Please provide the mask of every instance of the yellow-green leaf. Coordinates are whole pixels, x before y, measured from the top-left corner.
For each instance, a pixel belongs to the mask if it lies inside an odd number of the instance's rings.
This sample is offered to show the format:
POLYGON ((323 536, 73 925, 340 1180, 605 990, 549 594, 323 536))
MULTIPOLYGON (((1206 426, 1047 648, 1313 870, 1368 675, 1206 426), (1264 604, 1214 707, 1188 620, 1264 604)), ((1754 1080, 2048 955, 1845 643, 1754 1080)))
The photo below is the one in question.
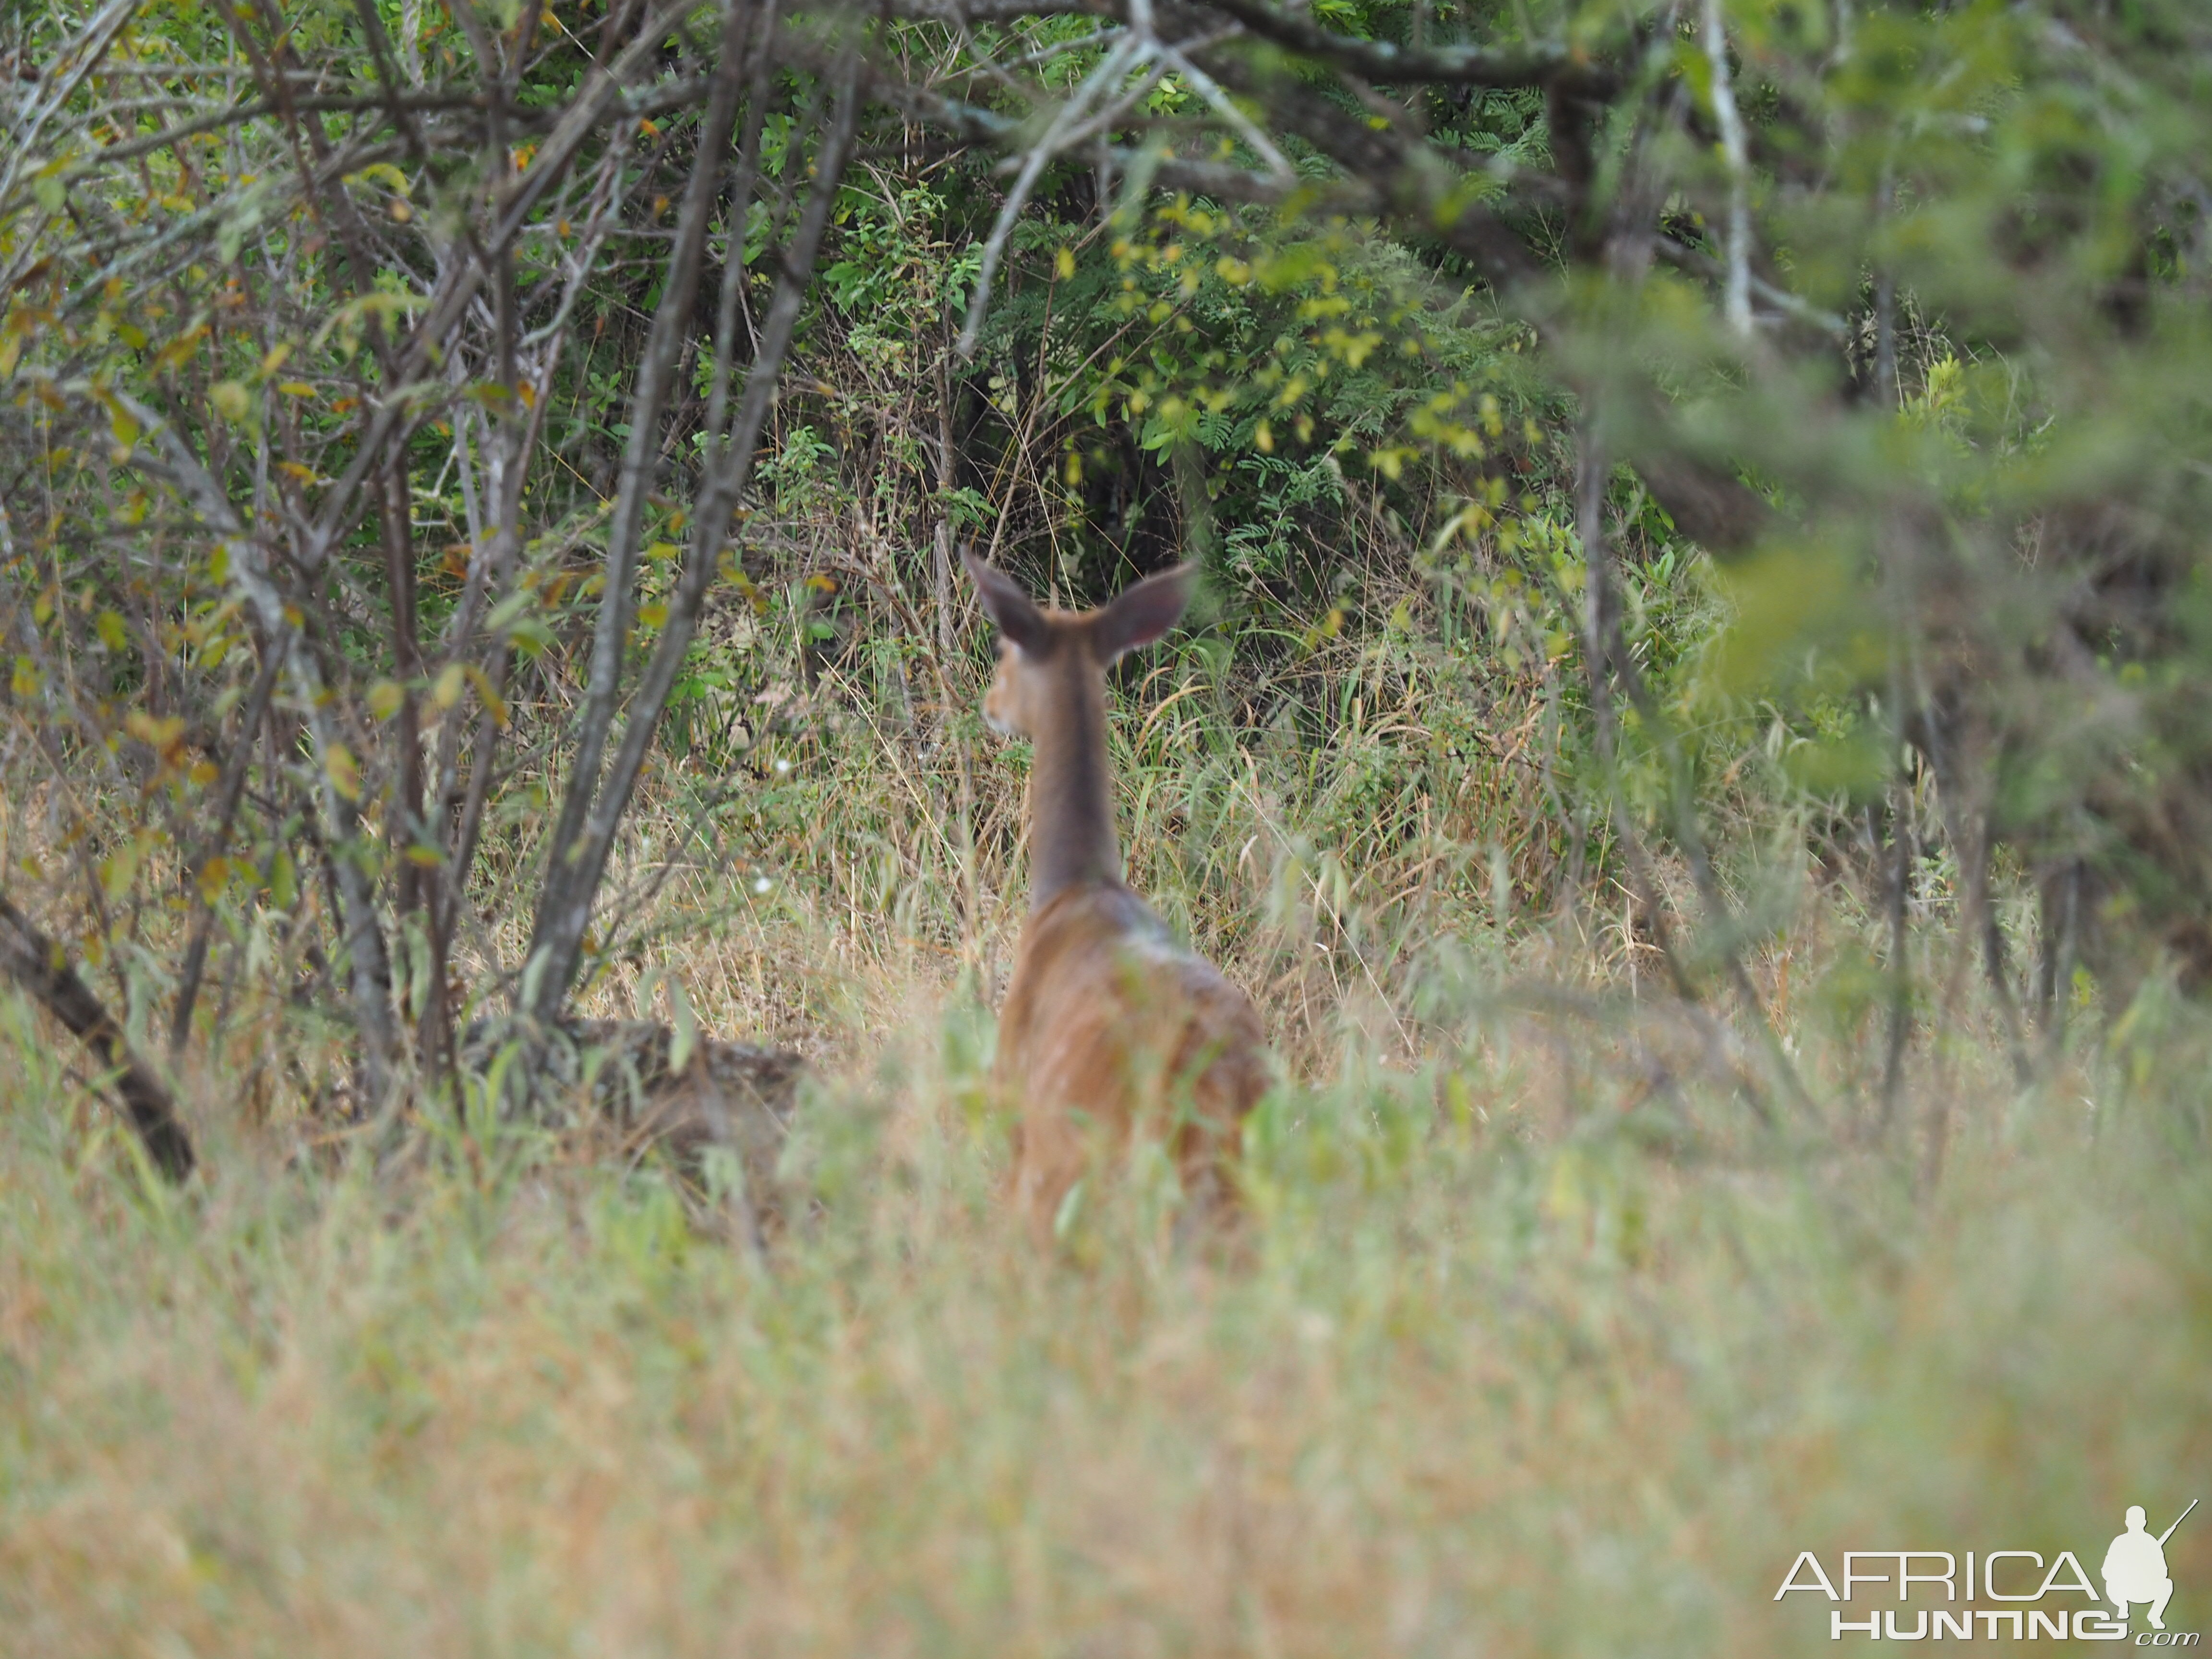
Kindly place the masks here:
POLYGON ((488 677, 480 667, 469 664, 465 672, 497 726, 503 729, 507 726, 509 718, 507 706, 493 687, 488 677))
POLYGON ((280 908, 289 909, 297 898, 297 881, 296 868, 289 852, 279 848, 272 860, 269 878, 269 884, 271 897, 280 908))
POLYGON ((332 788, 342 797, 350 801, 358 801, 362 795, 362 781, 357 761, 343 744, 332 744, 325 757, 325 769, 332 788))
POLYGON ((119 899, 127 893, 134 882, 143 849, 136 839, 118 848, 109 858, 100 861, 98 871, 102 889, 111 901, 119 899))
POLYGON ((371 162, 357 172, 344 176, 343 183, 350 185, 369 182, 380 183, 402 197, 410 195, 410 184, 405 174, 395 166, 388 162, 371 162))
POLYGON ((204 325, 189 329, 166 344, 155 356, 153 366, 157 372, 166 372, 180 367, 194 355, 201 339, 207 331, 204 325))
POLYGON ((209 390, 210 402, 218 413, 235 424, 246 420, 250 407, 250 395, 244 385, 234 380, 224 380, 215 383, 209 390))
POLYGON ((431 700, 441 710, 452 708, 459 701, 464 690, 465 678, 461 665, 449 663, 439 675, 431 690, 431 700))
POLYGON ((179 717, 155 718, 142 710, 133 709, 126 717, 125 724, 128 732, 160 753, 167 762, 175 759, 174 752, 180 745, 185 722, 179 717))
POLYGON ((400 711, 404 701, 404 691, 396 682, 386 679, 378 681, 369 690, 367 699, 372 714, 379 720, 388 720, 400 711))

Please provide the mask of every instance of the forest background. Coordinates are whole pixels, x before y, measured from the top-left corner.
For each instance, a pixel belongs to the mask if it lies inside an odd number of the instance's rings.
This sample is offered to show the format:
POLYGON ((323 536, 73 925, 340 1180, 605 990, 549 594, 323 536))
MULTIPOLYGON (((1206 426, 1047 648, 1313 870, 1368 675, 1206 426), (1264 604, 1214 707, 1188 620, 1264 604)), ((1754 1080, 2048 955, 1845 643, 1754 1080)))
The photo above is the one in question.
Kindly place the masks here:
MULTIPOLYGON (((13 6, 0 22, 0 1607, 23 1651, 1761 1652, 1828 1643, 1826 1599, 1774 1593, 1801 1549, 2069 1550, 2093 1568, 2130 1503, 2164 1526, 2209 1464, 2201 1383, 2212 1308, 2203 994, 2212 969, 2212 647, 2202 529, 2211 481, 2212 24, 2187 0, 1018 3, 112 0, 13 6), (1233 1234, 1194 1241, 1157 1148, 1081 1193, 1041 1261, 1000 1215, 1006 1128, 981 1081, 1024 891, 1024 750, 988 741, 975 713, 990 645, 957 568, 968 545, 1070 606, 1187 557, 1205 571, 1191 625, 1116 678, 1113 739, 1131 881, 1260 1000, 1283 1079, 1247 1132, 1233 1234)), ((2212 1580, 2212 1528, 2168 1546, 2182 1629, 2212 1580)))

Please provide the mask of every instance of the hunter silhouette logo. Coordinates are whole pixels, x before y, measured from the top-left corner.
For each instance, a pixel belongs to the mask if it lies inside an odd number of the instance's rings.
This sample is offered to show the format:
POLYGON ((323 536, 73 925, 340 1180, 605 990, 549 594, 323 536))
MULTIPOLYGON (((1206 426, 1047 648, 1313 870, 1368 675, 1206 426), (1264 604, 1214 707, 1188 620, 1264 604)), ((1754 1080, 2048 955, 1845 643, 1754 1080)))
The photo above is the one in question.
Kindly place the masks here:
POLYGON ((1843 1554, 1841 1573, 1832 1579, 1814 1552, 1801 1551, 1772 1599, 1804 1590, 1838 1603, 1880 1600, 1910 1604, 1917 1585, 1923 1606, 1905 1610, 1863 1608, 1863 1619, 1850 1617, 1839 1608, 1830 1611, 1830 1637, 1839 1641, 1847 1631, 1879 1640, 2043 1638, 2134 1643, 2137 1647, 2195 1647, 2202 1639, 2198 1632, 2167 1632, 2164 1618, 2175 1589, 2166 1562, 2165 1546, 2198 1504, 2194 1498, 2161 1534, 2150 1533, 2142 1505, 2126 1509, 2124 1531, 2112 1540, 2101 1561, 2102 1597, 2073 1550, 2061 1551, 2047 1565, 2041 1552, 2012 1548, 1957 1553, 1937 1550, 1849 1551, 1843 1554), (2130 1634, 2130 1613, 2136 1607, 2145 1609, 2148 1629, 2130 1634))
POLYGON ((2197 1504, 2195 1498, 2164 1534, 2153 1537, 2146 1531, 2146 1512, 2142 1506, 2130 1506, 2125 1512, 2126 1530, 2113 1539, 2105 1556, 2101 1573, 2107 1595, 2123 1622, 2129 1618, 2130 1604, 2142 1603, 2149 1605, 2148 1621, 2154 1631, 2164 1631, 2163 1613, 2174 1591, 2164 1559, 2163 1546, 2197 1504))

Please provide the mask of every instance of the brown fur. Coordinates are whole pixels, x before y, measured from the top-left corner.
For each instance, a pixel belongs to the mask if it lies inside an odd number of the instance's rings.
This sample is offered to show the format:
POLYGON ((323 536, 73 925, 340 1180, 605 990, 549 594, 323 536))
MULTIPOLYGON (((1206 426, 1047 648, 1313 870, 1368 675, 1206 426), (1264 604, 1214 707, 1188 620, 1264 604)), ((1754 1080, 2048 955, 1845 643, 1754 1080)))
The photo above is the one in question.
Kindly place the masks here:
POLYGON ((1221 1165, 1268 1080, 1263 1028, 1249 996, 1202 957, 1176 942, 1165 925, 1121 879, 1104 741, 1104 669, 1121 652, 1149 643, 1172 625, 1190 588, 1188 568, 1149 580, 1097 612, 1041 611, 996 570, 969 562, 1002 639, 1000 667, 986 700, 986 715, 997 729, 1030 736, 1036 745, 1029 810, 1033 902, 1001 1013, 994 1084, 1018 1111, 1012 1192, 1038 1239, 1048 1243, 1067 1194, 1091 1168, 1140 1133, 1157 1138, 1175 1154, 1188 1194, 1203 1203, 1228 1196, 1221 1165))
POLYGON ((1202 1200, 1226 1196, 1220 1164, 1267 1082, 1263 1030, 1249 998, 1202 957, 1176 944, 1147 905, 1123 885, 1101 884, 1069 888, 1030 919, 1001 1014, 995 1080, 1020 1103, 1013 1176, 1014 1196, 1041 1238, 1048 1237, 1069 1191, 1097 1159, 1143 1132, 1170 1146, 1189 1194, 1202 1200))

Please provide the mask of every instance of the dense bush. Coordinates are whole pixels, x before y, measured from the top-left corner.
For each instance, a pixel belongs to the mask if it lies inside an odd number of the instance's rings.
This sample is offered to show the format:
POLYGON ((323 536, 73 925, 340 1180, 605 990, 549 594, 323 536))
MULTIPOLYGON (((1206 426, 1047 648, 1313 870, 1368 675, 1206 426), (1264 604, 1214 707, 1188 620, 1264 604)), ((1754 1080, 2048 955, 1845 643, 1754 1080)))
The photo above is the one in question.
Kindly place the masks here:
MULTIPOLYGON (((182 1058, 270 1028, 343 1036, 350 1109, 449 1093, 459 1029, 507 1007, 544 1023, 634 978, 681 928, 649 902, 685 869, 769 882, 879 863, 874 893, 972 970, 1018 819, 964 723, 981 647, 953 556, 969 539, 1054 596, 1085 600, 1188 553, 1212 576, 1183 682, 1193 740, 1165 761, 1189 925, 1247 938, 1292 868, 1330 866, 1346 939, 1449 901, 1431 932, 1618 928, 1616 966, 1751 1036, 1745 1089, 1804 1107, 1839 1080, 1799 1078, 1769 1008, 1811 891, 1852 918, 1846 1002, 1882 1026, 1880 1093, 1893 1100, 1913 1040, 1958 1007, 1955 939, 1979 963, 2022 1079, 2055 1063, 2068 1013, 2205 971, 2197 525, 2203 468, 2203 24, 2187 6, 1419 8, 932 10, 894 13, 428 8, 49 9, 14 22, 4 228, 10 877, 21 960, 59 958, 129 1053, 182 1058), (891 767, 907 801, 842 823, 837 807, 891 767)), ((1419 976, 1361 968, 1402 1016, 1419 976)))

